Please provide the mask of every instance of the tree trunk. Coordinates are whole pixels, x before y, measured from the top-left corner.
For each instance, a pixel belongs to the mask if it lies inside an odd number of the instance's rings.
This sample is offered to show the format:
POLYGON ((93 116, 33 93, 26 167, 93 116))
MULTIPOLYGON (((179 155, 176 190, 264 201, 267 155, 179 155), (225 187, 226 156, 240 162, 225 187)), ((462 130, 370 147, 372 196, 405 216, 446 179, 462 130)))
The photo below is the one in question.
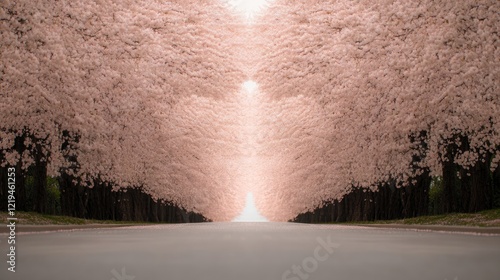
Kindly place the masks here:
POLYGON ((427 168, 422 175, 417 179, 417 189, 418 193, 417 206, 417 211, 415 215, 416 216, 428 215, 429 207, 429 198, 430 186, 432 181, 432 177, 430 176, 430 172, 427 168))
POLYGON ((470 212, 471 205, 472 191, 472 178, 471 174, 472 170, 466 169, 462 167, 459 167, 460 173, 460 202, 457 211, 464 212, 470 212))
POLYGON ((492 201, 493 193, 493 189, 491 183, 489 165, 490 159, 488 154, 484 160, 479 160, 476 164, 471 171, 471 183, 472 181, 471 194, 470 199, 469 212, 476 212, 484 210, 491 209, 493 205, 492 201))
MULTIPOLYGON (((0 166, 0 200, 1 198, 0 205, 0 211, 7 211, 8 207, 8 201, 7 203, 8 193, 8 174, 7 172, 8 166, 4 167, 0 166)), ((1 155, 1 150, 0 153, 0 163, 2 162, 1 155)))
POLYGON ((47 197, 47 164, 45 160, 45 157, 42 152, 42 148, 40 144, 36 144, 36 149, 34 153, 35 166, 34 167, 34 187, 35 197, 33 203, 34 207, 33 211, 40 213, 46 213, 47 197))
POLYGON ((494 208, 499 208, 500 206, 500 167, 498 167, 493 171, 492 176, 492 181, 494 198, 493 205, 494 208))
POLYGON ((59 187, 60 191, 61 209, 61 214, 67 216, 73 216, 73 214, 70 210, 71 203, 72 199, 71 200, 70 186, 71 180, 68 175, 62 173, 58 180, 59 187))
POLYGON ((363 210, 364 208, 362 219, 364 221, 373 221, 374 219, 374 196, 373 198, 374 193, 370 190, 365 190, 367 191, 363 193, 364 198, 363 205, 363 210))
POLYGON ((20 159, 16 164, 15 168, 16 168, 15 172, 16 188, 16 210, 21 211, 27 211, 28 203, 27 205, 26 180, 26 173, 23 169, 22 162, 23 155, 26 149, 26 147, 24 143, 25 139, 24 133, 22 136, 18 136, 15 138, 14 149, 19 153, 20 159))
POLYGON ((450 156, 448 156, 448 161, 443 162, 443 188, 442 211, 444 213, 451 213, 456 211, 457 209, 455 202, 455 190, 457 183, 457 172, 458 170, 455 163, 453 162, 453 158, 450 156))
POLYGON ((429 206, 429 193, 430 185, 432 178, 428 175, 430 174, 429 170, 425 170, 422 174, 413 179, 408 186, 403 187, 400 191, 402 196, 402 218, 410 218, 423 215, 427 215, 429 206))

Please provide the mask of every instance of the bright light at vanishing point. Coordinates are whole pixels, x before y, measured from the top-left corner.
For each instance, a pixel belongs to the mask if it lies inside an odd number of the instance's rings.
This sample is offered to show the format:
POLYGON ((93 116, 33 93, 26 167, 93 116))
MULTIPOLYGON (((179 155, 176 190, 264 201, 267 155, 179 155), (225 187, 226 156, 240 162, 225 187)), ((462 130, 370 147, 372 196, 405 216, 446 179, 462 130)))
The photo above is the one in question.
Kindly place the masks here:
POLYGON ((248 92, 248 93, 252 93, 253 92, 258 88, 258 84, 255 82, 251 80, 244 82, 243 85, 244 90, 248 92))
POLYGON ((251 18, 262 9, 266 6, 268 0, 229 0, 229 4, 235 8, 238 11, 244 14, 247 18, 251 18))
POLYGON ((268 222, 268 220, 260 214, 257 208, 256 209, 254 198, 252 193, 248 193, 246 199, 246 205, 242 213, 232 221, 237 222, 268 222))

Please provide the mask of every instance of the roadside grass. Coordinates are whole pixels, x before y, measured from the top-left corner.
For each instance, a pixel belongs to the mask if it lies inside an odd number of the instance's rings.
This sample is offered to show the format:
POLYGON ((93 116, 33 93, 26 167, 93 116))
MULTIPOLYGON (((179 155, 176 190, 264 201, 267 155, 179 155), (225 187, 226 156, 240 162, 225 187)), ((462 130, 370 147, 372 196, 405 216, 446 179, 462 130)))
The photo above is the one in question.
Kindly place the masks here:
POLYGON ((393 224, 416 225, 433 225, 456 226, 464 226, 487 227, 500 227, 500 208, 496 209, 488 210, 475 213, 454 213, 442 215, 422 216, 408 219, 390 220, 381 220, 365 222, 364 221, 358 222, 349 222, 349 224, 393 224))
MULTIPOLYGON (((66 216, 49 215, 41 214, 34 212, 29 212, 15 211, 15 218, 17 218, 17 224, 36 225, 74 225, 97 224, 151 224, 146 222, 117 221, 107 220, 94 220, 78 218, 66 216)), ((0 214, 0 223, 7 224, 7 218, 10 217, 7 212, 2 211, 0 214)))

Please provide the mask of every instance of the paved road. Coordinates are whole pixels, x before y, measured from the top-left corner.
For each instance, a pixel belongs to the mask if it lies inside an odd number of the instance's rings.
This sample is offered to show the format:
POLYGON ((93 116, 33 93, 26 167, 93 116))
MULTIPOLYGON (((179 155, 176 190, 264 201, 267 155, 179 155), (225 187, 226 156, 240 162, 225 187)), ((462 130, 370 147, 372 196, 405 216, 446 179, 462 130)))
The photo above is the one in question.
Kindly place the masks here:
POLYGON ((308 225, 281 223, 212 223, 208 224, 165 225, 123 228, 95 229, 32 234, 20 233, 17 237, 16 274, 7 270, 7 255, 6 235, 0 236, 0 247, 3 261, 0 265, 0 279, 80 280, 202 280, 269 280, 289 279, 293 280, 318 279, 406 279, 460 280, 471 279, 500 279, 500 236, 489 236, 468 234, 353 227, 329 225, 308 225))

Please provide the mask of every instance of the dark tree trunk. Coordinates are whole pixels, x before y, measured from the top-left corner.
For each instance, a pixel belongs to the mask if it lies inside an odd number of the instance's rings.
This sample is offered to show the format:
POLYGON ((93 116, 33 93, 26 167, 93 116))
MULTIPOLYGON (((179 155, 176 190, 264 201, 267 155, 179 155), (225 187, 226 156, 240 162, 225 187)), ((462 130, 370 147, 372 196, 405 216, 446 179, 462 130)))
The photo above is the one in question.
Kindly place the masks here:
POLYGON ((333 201, 332 208, 331 222, 337 222, 338 216, 338 208, 339 202, 337 199, 333 201))
MULTIPOLYGON (((472 187, 472 177, 470 176, 472 171, 461 166, 457 166, 458 171, 460 175, 460 178, 457 182, 457 197, 456 201, 458 201, 457 206, 455 210, 462 212, 469 212, 471 207, 472 187)), ((461 153, 465 152, 470 150, 470 144, 468 136, 461 135, 459 137, 460 141, 460 145, 458 148, 461 153)))
POLYGON ((428 215, 429 207, 429 196, 430 186, 432 181, 432 177, 430 176, 430 172, 427 168, 422 175, 418 177, 416 186, 417 188, 418 193, 417 204, 417 211, 415 215, 415 216, 428 215))
POLYGON ((429 203, 429 190, 432 179, 430 176, 430 171, 428 168, 422 167, 421 163, 426 158, 428 149, 427 136, 427 130, 421 130, 421 131, 409 134, 410 140, 413 146, 413 151, 411 167, 415 173, 415 177, 410 179, 408 183, 409 185, 404 187, 401 191, 402 197, 402 217, 405 218, 415 217, 421 215, 425 215, 428 213, 429 203))
POLYGON ((378 188, 374 193, 374 200, 375 208, 374 219, 379 220, 383 220, 387 218, 386 214, 387 208, 386 198, 387 196, 387 185, 385 184, 380 184, 378 188))
POLYGON ((60 177, 58 177, 58 182, 60 194, 61 212, 62 215, 69 216, 68 195, 67 178, 66 180, 67 175, 63 174, 62 173, 60 177))
POLYGON ((89 188, 84 186, 79 185, 77 188, 77 193, 79 209, 79 217, 88 219, 88 211, 87 213, 88 206, 88 202, 89 198, 88 193, 89 188))
MULTIPOLYGON (((1 198, 0 205, 0 211, 7 211, 8 207, 8 201, 7 203, 8 193, 8 173, 7 171, 8 167, 6 166, 4 167, 0 166, 0 200, 1 198)), ((1 155, 2 155, 0 150, 0 163, 2 162, 1 155)))
POLYGON ((120 193, 121 197, 120 201, 121 203, 122 220, 125 221, 129 221, 133 220, 132 215, 133 210, 133 206, 130 195, 131 193, 128 189, 120 193))
POLYGON ((498 167, 493 171, 492 176, 492 181, 494 198, 493 205, 494 208, 499 208, 500 206, 500 167, 498 167))
POLYGON ((448 213, 455 212, 457 209, 455 202, 455 190, 457 183, 457 172, 458 170, 454 162, 452 157, 449 161, 443 162, 443 190, 442 209, 442 213, 448 213))
POLYGON ((166 203, 162 201, 162 202, 158 204, 158 209, 159 215, 158 219, 159 217, 160 222, 167 222, 166 209, 166 203))
POLYGON ((491 183, 490 170, 489 166, 490 158, 488 154, 483 160, 479 160, 476 164, 472 169, 471 176, 472 187, 471 188, 471 194, 470 199, 469 212, 476 212, 484 210, 491 209, 493 205, 492 201, 493 195, 493 189, 491 183))
POLYGON ((428 214, 429 200, 429 191, 430 185, 432 178, 428 175, 430 174, 429 170, 424 170, 422 174, 411 180, 410 185, 404 187, 400 190, 402 198, 402 218, 409 218, 428 214))
POLYGON ((415 209, 414 202, 415 201, 414 196, 415 196, 413 192, 414 191, 414 187, 410 185, 411 186, 406 186, 402 188, 401 192, 402 210, 402 214, 403 218, 406 218, 413 217, 414 209, 415 209))
POLYGON ((353 221, 358 221, 362 220, 363 214, 363 199, 363 190, 360 188, 355 188, 357 189, 353 189, 353 190, 350 194, 352 198, 351 203, 351 215, 350 220, 353 221))
POLYGON ((151 197, 148 201, 148 205, 151 214, 148 216, 150 217, 149 221, 154 223, 158 223, 160 221, 158 215, 158 202, 155 202, 151 197))
POLYGON ((460 177, 460 202, 457 211, 464 212, 470 212, 472 193, 472 182, 471 171, 470 169, 466 169, 462 167, 459 167, 460 177))
POLYGON ((372 191, 370 190, 365 190, 367 191, 362 194, 364 194, 363 209, 364 209, 362 219, 364 221, 373 221, 374 219, 374 195, 372 191))
POLYGON ((46 213, 47 197, 47 168, 46 157, 42 152, 42 148, 40 144, 36 144, 36 148, 34 154, 35 165, 34 168, 34 187, 35 197, 33 203, 34 207, 33 211, 41 213, 46 213))
POLYGON ((401 188, 397 188, 396 185, 395 181, 389 182, 390 197, 388 201, 389 205, 388 209, 387 211, 388 215, 387 219, 398 219, 403 218, 403 212, 401 198, 402 197, 401 192, 402 194, 401 188))
POLYGON ((27 202, 26 183, 26 173, 23 169, 22 162, 23 155, 26 150, 26 147, 24 143, 25 139, 24 134, 15 138, 14 148, 18 153, 20 157, 15 167, 16 168, 15 172, 16 188, 16 210, 21 211, 28 211, 27 206, 28 206, 27 202))

